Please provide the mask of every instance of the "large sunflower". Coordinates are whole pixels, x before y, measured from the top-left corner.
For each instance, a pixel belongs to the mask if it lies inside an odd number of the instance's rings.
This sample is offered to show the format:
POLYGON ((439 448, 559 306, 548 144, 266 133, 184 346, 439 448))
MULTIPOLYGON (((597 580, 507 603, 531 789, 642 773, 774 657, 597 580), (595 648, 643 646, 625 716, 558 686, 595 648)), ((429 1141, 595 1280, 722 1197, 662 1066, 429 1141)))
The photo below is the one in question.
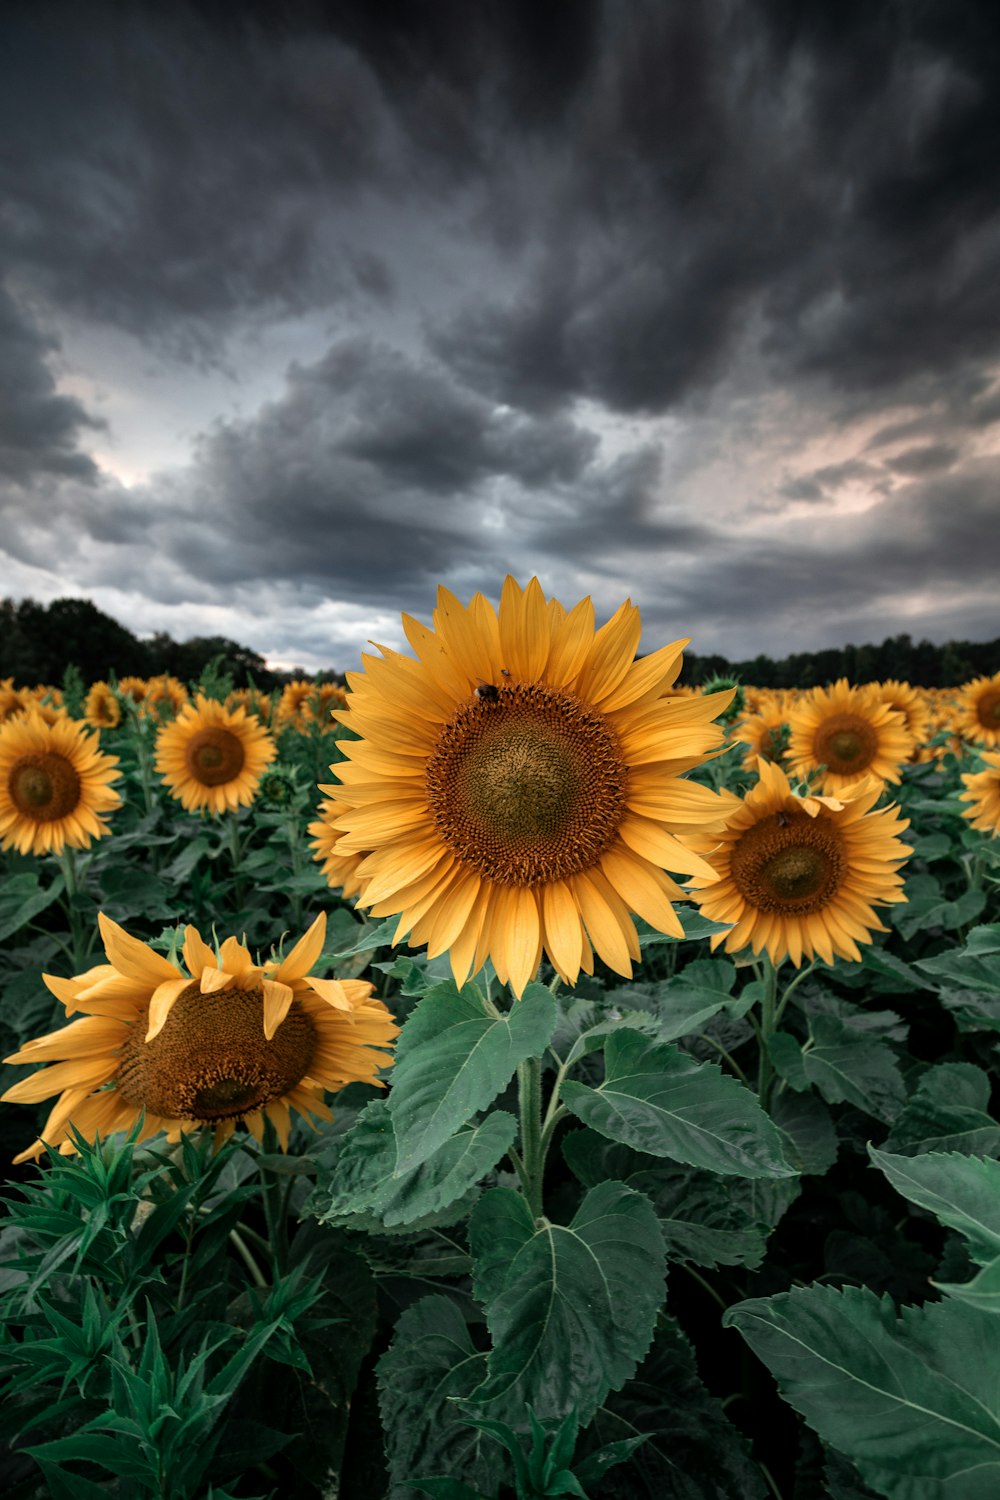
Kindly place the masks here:
POLYGON ((958 701, 958 713, 954 721, 956 729, 966 738, 991 749, 1000 748, 1000 672, 991 677, 982 676, 967 683, 961 689, 958 701))
POLYGON ((32 1103, 60 1094, 39 1139, 14 1160, 38 1158, 46 1144, 71 1154, 70 1124, 86 1137, 132 1128, 144 1111, 141 1139, 166 1129, 175 1137, 184 1129, 213 1126, 219 1143, 241 1122, 259 1139, 265 1118, 274 1123, 283 1149, 287 1146, 291 1107, 304 1117, 332 1118, 323 1096, 355 1080, 378 1085, 377 1071, 391 1063, 388 1049, 399 1029, 366 980, 325 980, 308 974, 323 949, 327 919, 322 913, 284 959, 257 964, 234 936, 213 950, 193 926, 187 926, 183 952, 187 973, 101 915, 99 920, 108 962, 71 979, 42 976, 69 1014, 82 1010, 83 1018, 27 1044, 6 1062, 54 1064, 12 1086, 1 1098, 9 1102, 32 1103))
POLYGON ((786 759, 793 774, 805 778, 822 766, 821 785, 823 792, 834 793, 870 774, 887 781, 899 782, 901 764, 907 760, 914 746, 901 714, 894 711, 880 698, 878 686, 852 687, 844 677, 828 689, 816 688, 789 711, 790 741, 786 759))
POLYGON ((253 803, 261 774, 276 754, 275 741, 257 719, 241 708, 229 711, 220 703, 198 694, 194 703, 184 704, 173 723, 162 728, 157 735, 155 765, 171 793, 188 811, 206 809, 217 815, 253 803))
POLYGON ((35 707, 22 716, 8 720, 0 728, 0 835, 4 849, 14 846, 21 854, 61 853, 66 845, 82 849, 109 831, 104 818, 122 803, 119 794, 108 784, 117 778, 118 758, 99 751, 98 735, 64 714, 48 725, 35 707))
POLYGON ((361 855, 362 903, 377 916, 400 915, 395 938, 426 946, 430 957, 448 950, 458 984, 491 957, 500 978, 520 994, 546 952, 558 973, 570 983, 599 956, 615 971, 628 976, 640 950, 630 910, 665 932, 682 933, 671 901, 685 896, 663 868, 689 873, 706 866, 677 839, 679 831, 723 823, 727 804, 716 793, 681 777, 712 754, 724 737, 713 721, 732 696, 670 697, 685 642, 676 642, 636 662, 641 627, 638 611, 629 601, 595 634, 592 602, 586 597, 568 613, 556 600, 546 601, 536 578, 523 590, 508 576, 498 611, 480 594, 466 607, 442 587, 432 629, 405 615, 402 623, 417 660, 380 647, 382 658, 364 656, 366 672, 349 675, 349 709, 335 715, 360 738, 341 742, 346 759, 332 768, 339 778, 336 856, 361 855))
POLYGON ((996 836, 1000 834, 1000 754, 983 752, 980 757, 986 768, 982 771, 964 774, 961 778, 967 789, 960 796, 961 801, 969 803, 969 807, 963 809, 963 815, 971 821, 972 826, 996 836))
POLYGON ((885 930, 871 907, 905 900, 898 868, 911 851, 898 837, 909 824, 897 817, 895 806, 871 812, 884 787, 874 776, 843 791, 840 797, 794 796, 785 773, 777 766, 761 760, 758 784, 748 793, 712 849, 710 839, 693 839, 712 867, 711 878, 698 873, 691 881, 704 916, 734 924, 729 932, 712 936, 713 948, 723 942, 730 953, 750 946, 757 955, 765 949, 776 964, 788 956, 796 966, 816 955, 832 965, 835 953, 852 960, 861 958, 857 944, 871 942, 871 930, 885 930))
POLYGON ((322 785, 318 789, 325 794, 318 811, 318 817, 308 825, 308 831, 313 837, 312 846, 314 859, 321 863, 322 872, 331 888, 339 890, 344 899, 359 894, 362 884, 358 872, 363 856, 357 853, 341 856, 335 848, 341 836, 335 824, 346 808, 337 798, 341 788, 322 785))

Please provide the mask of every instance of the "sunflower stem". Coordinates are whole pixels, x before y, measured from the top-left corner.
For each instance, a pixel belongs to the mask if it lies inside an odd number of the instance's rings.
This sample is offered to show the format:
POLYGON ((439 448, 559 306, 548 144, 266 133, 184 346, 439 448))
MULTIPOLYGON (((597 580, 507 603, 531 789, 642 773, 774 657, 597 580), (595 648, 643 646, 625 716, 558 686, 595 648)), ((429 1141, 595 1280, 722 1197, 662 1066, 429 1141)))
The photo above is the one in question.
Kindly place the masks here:
POLYGON ((85 929, 77 903, 79 881, 74 848, 66 844, 58 856, 58 860, 65 884, 65 897, 63 905, 69 920, 74 974, 79 974, 85 971, 91 951, 91 934, 85 929))
POLYGON ((229 1231, 229 1239, 246 1266, 255 1285, 261 1289, 267 1289, 268 1283, 255 1259, 239 1232, 235 1228, 229 1231))
POLYGON ((241 872, 242 846, 240 838, 237 813, 233 812, 225 816, 225 840, 229 853, 234 882, 235 902, 238 912, 242 912, 243 900, 243 885, 241 872))
POLYGON ((800 971, 785 989, 780 1002, 777 1006, 775 1014, 775 1028, 780 1023, 790 997, 799 984, 813 973, 819 961, 818 958, 814 958, 806 968, 800 971))
POLYGON ((537 1219, 542 1216, 542 1175, 544 1168, 544 1155, 542 1149, 541 1104, 541 1060, 537 1057, 527 1059, 518 1065, 517 1072, 518 1076, 521 1136, 521 1156, 524 1170, 523 1185, 532 1216, 537 1219))
POLYGON ((776 1029, 776 1005, 777 971, 767 951, 762 955, 763 983, 759 1022, 760 1030, 760 1044, 758 1070, 758 1091, 760 1106, 765 1110, 769 1109, 771 1090, 775 1079, 769 1051, 769 1041, 776 1029))

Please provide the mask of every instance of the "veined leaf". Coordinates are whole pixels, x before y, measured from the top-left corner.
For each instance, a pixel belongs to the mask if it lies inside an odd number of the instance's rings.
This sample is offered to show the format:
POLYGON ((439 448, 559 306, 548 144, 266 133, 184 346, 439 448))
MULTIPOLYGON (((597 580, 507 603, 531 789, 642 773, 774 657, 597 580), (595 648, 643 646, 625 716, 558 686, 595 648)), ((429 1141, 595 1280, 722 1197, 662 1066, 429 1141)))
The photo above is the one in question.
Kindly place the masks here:
POLYGON ((868 1150, 872 1161, 901 1195, 933 1213, 943 1224, 960 1232, 967 1240, 970 1255, 983 1265, 1000 1255, 1000 1162, 956 1152, 935 1152, 912 1156, 893 1155, 869 1145, 868 1150))
POLYGON ((746 1014, 753 1002, 753 995, 747 990, 734 997, 731 992, 736 978, 736 966, 724 958, 696 960, 687 965, 681 974, 662 983, 656 991, 656 1015, 660 1023, 658 1041, 665 1043, 699 1030, 711 1017, 724 1010, 727 1015, 738 1018, 746 1014))
POLYGON ((884 1145, 889 1151, 910 1154, 957 1151, 973 1155, 1000 1155, 1000 1125, 988 1114, 991 1084, 988 1073, 972 1064, 962 1063, 942 1063, 929 1068, 894 1123, 884 1145))
POLYGON ((823 1438, 851 1457, 865 1480, 895 1500, 981 1500, 1000 1491, 1000 1345, 992 1317, 953 1301, 903 1309, 899 1318, 889 1297, 878 1298, 866 1288, 815 1286, 738 1304, 724 1315, 724 1325, 736 1327, 775 1376, 786 1399, 823 1438))
POLYGON ((598 1089, 570 1080, 563 1084, 562 1099, 571 1111, 599 1133, 640 1150, 717 1172, 754 1177, 787 1177, 795 1173, 782 1156, 778 1132, 752 1092, 712 1063, 699 1063, 674 1046, 655 1044, 639 1033, 623 1031, 609 1037, 605 1051, 606 1077, 598 1089))
POLYGON ((977 1274, 971 1281, 962 1284, 934 1282, 938 1289, 986 1313, 1000 1314, 1000 1255, 977 1274))
POLYGON ((896 1058, 888 1046, 851 1027, 837 1017, 821 1014, 811 1017, 810 1026, 813 1047, 803 1051, 802 1060, 805 1074, 829 1103, 849 1102, 879 1119, 888 1122, 893 1120, 905 1103, 905 1088, 896 1058))
POLYGON ((458 1400, 471 1394, 485 1374, 486 1356, 475 1349, 463 1316, 449 1298, 431 1295, 404 1310, 397 1323, 392 1345, 378 1362, 378 1386, 390 1473, 389 1500, 405 1500, 414 1493, 408 1481, 419 1476, 447 1472, 482 1487, 488 1487, 497 1466, 494 1445, 485 1457, 481 1454, 482 1434, 461 1420, 458 1400))
POLYGON ((310 1208, 323 1221, 349 1225, 357 1213, 375 1214, 386 1227, 405 1225, 441 1210, 460 1199, 492 1168, 512 1143, 518 1127, 513 1115, 500 1111, 492 1112, 478 1125, 466 1124, 417 1167, 396 1175, 397 1143, 386 1101, 376 1099, 368 1105, 344 1139, 331 1176, 325 1182, 321 1176, 310 1208))
POLYGON ((539 1418, 560 1416, 575 1406, 582 1426, 587 1424, 609 1389, 621 1388, 648 1349, 664 1293, 665 1259, 662 1235, 650 1201, 619 1182, 606 1182, 588 1192, 569 1226, 533 1220, 523 1197, 509 1188, 497 1188, 481 1197, 468 1225, 477 1295, 483 1300, 494 1347, 489 1357, 487 1377, 472 1399, 489 1417, 522 1424, 525 1402, 530 1402, 539 1418))
POLYGON ((531 983, 506 1013, 494 1017, 485 1012, 481 994, 474 984, 465 985, 460 993, 451 981, 431 989, 418 1004, 398 1038, 388 1105, 398 1144, 397 1172, 412 1170, 426 1160, 474 1114, 486 1107, 509 1082, 519 1063, 544 1051, 556 1026, 556 1004, 547 987, 531 983))

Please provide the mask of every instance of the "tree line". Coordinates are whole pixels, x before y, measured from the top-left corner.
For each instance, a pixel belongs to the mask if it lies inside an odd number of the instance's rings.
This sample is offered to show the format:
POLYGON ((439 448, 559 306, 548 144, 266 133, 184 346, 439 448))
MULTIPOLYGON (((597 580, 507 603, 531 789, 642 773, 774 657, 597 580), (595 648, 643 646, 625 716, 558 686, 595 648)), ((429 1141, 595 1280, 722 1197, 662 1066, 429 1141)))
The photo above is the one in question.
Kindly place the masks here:
MULTIPOLYGON (((169 673, 187 683, 198 680, 210 665, 232 677, 235 686, 255 685, 267 692, 304 673, 299 667, 287 673, 270 670, 258 652, 221 636, 194 637, 179 643, 164 631, 142 640, 87 599, 61 598, 48 604, 7 598, 0 601, 0 679, 12 677, 16 687, 60 683, 68 667, 76 667, 85 682, 132 675, 146 677, 169 673)), ((940 645, 901 634, 874 644, 796 653, 775 661, 762 653, 749 660, 732 661, 718 654, 685 653, 682 682, 699 686, 717 676, 733 676, 746 683, 763 687, 808 689, 846 676, 852 683, 900 679, 919 687, 949 687, 1000 669, 1000 639, 984 642, 951 641, 940 645)), ((341 677, 333 669, 316 676, 341 677)))

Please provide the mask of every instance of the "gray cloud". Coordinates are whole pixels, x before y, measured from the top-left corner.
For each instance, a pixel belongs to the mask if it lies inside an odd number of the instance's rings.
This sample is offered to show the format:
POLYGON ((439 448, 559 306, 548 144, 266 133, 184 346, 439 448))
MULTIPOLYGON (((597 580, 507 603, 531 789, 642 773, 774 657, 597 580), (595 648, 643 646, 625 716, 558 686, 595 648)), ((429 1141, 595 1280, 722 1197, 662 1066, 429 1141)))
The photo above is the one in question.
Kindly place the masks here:
POLYGON ((76 446, 84 431, 104 425, 87 411, 79 400, 57 393, 56 382, 45 361, 59 346, 53 337, 44 335, 32 318, 0 283, 0 477, 21 486, 29 484, 40 475, 71 475, 84 481, 96 477, 96 464, 76 446))

